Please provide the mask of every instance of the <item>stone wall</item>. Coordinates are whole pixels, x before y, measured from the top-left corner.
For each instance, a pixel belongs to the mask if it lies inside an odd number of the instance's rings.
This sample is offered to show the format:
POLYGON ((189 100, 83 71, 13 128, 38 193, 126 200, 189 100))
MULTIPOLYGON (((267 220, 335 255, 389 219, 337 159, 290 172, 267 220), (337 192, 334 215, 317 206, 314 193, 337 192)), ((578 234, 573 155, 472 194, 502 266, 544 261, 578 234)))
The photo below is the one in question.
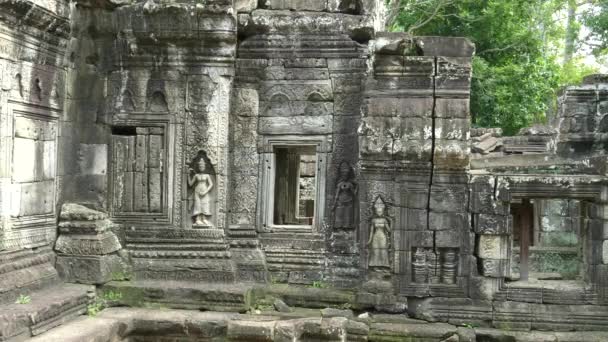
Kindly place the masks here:
POLYGON ((54 256, 49 247, 53 245, 56 237, 57 207, 58 190, 63 182, 63 171, 58 165, 57 160, 62 137, 68 133, 62 130, 67 72, 64 62, 64 54, 69 38, 68 4, 64 1, 45 1, 41 2, 17 1, 0 4, 2 14, 0 40, 0 247, 3 284, 0 291, 0 301, 13 300, 16 288, 39 288, 57 280, 57 273, 53 268, 54 256))

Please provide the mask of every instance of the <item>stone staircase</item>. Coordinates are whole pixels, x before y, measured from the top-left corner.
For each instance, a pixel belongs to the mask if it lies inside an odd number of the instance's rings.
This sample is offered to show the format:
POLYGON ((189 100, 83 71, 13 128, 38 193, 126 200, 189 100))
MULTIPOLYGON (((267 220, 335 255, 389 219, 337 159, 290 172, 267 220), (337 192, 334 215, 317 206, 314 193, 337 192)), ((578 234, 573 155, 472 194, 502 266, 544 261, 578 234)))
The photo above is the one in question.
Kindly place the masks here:
POLYGON ((44 248, 5 252, 0 253, 0 341, 21 341, 37 335, 71 320, 80 315, 86 313, 88 305, 91 301, 94 294, 94 286, 61 283, 53 264, 55 257, 49 246, 44 248))

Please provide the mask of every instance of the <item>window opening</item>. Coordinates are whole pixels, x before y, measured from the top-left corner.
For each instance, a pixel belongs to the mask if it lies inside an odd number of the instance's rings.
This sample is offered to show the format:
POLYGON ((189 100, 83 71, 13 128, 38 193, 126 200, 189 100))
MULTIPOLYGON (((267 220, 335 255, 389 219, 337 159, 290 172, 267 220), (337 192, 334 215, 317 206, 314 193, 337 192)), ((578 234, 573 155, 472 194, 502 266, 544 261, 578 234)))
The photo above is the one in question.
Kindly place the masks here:
POLYGON ((317 167, 315 146, 274 146, 275 162, 275 192, 273 218, 274 225, 296 225, 300 226, 304 225, 309 226, 313 224, 315 212, 316 182, 316 171, 317 167))
POLYGON ((522 199, 520 203, 511 203, 511 212, 513 219, 513 225, 512 280, 526 281, 531 280, 577 280, 581 278, 583 226, 582 202, 578 200, 558 199, 522 199))

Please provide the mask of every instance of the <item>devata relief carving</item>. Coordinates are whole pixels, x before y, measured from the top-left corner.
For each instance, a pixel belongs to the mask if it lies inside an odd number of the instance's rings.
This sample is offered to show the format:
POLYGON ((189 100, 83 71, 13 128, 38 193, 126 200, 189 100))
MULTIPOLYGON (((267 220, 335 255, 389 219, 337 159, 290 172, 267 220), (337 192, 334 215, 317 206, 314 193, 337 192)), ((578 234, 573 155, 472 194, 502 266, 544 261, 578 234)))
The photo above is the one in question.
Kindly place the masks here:
POLYGON ((370 268, 390 268, 389 247, 391 224, 386 212, 386 205, 383 199, 379 195, 373 205, 373 215, 370 227, 370 237, 368 242, 369 254, 369 260, 368 264, 370 268))
POLYGON ((213 227, 211 219, 213 215, 212 208, 212 190, 214 186, 213 176, 214 174, 212 165, 204 150, 199 152, 190 165, 188 171, 188 185, 192 192, 192 208, 191 215, 194 228, 213 227))
POLYGON ((351 229, 355 227, 355 210, 356 198, 358 190, 358 186, 356 182, 354 182, 354 173, 352 167, 347 162, 343 161, 340 165, 338 170, 339 176, 333 205, 334 223, 334 228, 351 229))

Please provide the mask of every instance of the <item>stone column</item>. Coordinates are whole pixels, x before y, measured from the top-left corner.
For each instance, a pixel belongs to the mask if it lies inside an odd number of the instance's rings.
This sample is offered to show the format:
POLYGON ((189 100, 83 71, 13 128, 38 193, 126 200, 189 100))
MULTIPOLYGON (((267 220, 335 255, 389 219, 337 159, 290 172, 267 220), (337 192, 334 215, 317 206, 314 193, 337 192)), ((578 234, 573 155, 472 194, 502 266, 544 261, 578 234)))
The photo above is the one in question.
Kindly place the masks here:
POLYGON ((492 299, 494 292, 498 291, 500 285, 509 272, 511 253, 510 238, 512 234, 512 225, 508 203, 501 201, 507 189, 502 189, 497 186, 498 178, 493 176, 474 176, 471 180, 471 196, 470 209, 473 216, 473 228, 478 237, 476 249, 477 263, 480 267, 480 274, 471 273, 472 284, 471 293, 473 298, 486 299, 492 299))
POLYGON ((608 211, 608 186, 603 185, 598 203, 589 204, 591 207, 589 211, 590 219, 587 229, 588 229, 587 241, 584 240, 586 253, 584 260, 586 268, 585 271, 585 280, 593 284, 599 295, 601 303, 605 304, 608 303, 608 211))

